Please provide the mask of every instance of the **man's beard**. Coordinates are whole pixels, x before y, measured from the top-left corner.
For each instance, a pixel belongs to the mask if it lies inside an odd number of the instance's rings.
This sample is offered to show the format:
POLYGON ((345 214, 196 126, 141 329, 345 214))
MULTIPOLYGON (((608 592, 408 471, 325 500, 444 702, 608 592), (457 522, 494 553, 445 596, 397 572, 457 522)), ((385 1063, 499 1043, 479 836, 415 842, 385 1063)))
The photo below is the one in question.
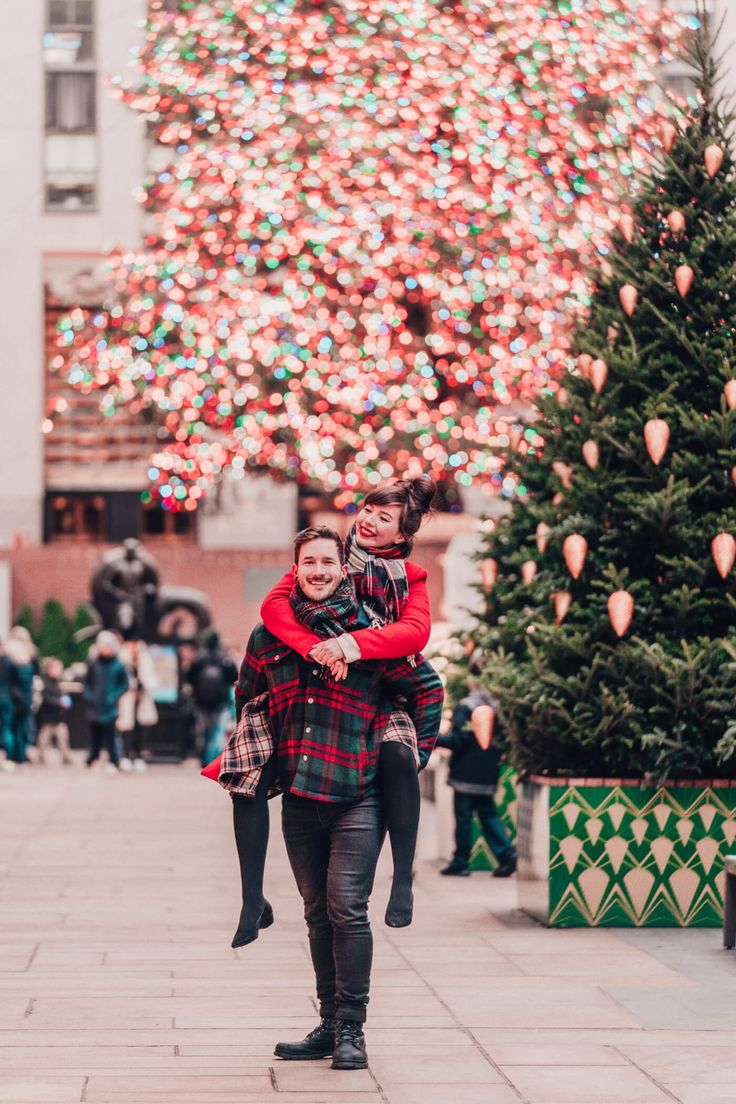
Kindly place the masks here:
POLYGON ((309 583, 305 581, 299 584, 306 597, 313 601, 327 600, 333 595, 338 588, 340 581, 338 578, 331 586, 326 580, 324 584, 309 583))

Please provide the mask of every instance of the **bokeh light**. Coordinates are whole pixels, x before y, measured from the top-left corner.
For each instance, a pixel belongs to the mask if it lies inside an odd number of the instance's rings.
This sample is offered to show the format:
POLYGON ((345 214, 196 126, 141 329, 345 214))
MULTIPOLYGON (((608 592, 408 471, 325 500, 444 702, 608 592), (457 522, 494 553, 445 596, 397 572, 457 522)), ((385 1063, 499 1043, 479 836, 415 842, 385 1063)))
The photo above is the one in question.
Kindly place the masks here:
POLYGON ((253 468, 323 485, 345 507, 360 493, 398 473, 424 471, 464 486, 482 479, 506 495, 515 489, 499 471, 498 451, 517 433, 519 450, 539 448, 536 434, 518 433, 518 410, 542 388, 553 387, 567 355, 571 322, 587 300, 586 275, 617 219, 621 184, 650 159, 659 114, 646 92, 680 27, 639 0, 569 0, 486 3, 421 0, 211 0, 206 5, 180 1, 177 11, 152 3, 134 82, 114 82, 115 94, 142 115, 170 156, 167 166, 142 186, 137 198, 150 215, 151 232, 140 249, 110 255, 110 299, 102 313, 75 310, 61 323, 59 368, 83 391, 99 390, 107 413, 122 405, 154 415, 160 424, 161 450, 151 461, 152 492, 167 510, 193 508, 225 470, 237 479, 253 468))

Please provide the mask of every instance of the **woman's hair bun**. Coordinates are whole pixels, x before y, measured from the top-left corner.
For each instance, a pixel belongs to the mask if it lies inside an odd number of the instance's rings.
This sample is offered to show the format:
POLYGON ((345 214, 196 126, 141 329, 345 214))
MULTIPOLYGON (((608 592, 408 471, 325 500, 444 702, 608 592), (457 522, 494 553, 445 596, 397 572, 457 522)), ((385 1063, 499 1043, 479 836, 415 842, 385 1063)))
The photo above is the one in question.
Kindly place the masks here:
POLYGON ((436 485, 429 476, 420 476, 406 481, 407 487, 407 492, 417 507, 423 514, 429 512, 435 499, 437 491, 436 485))

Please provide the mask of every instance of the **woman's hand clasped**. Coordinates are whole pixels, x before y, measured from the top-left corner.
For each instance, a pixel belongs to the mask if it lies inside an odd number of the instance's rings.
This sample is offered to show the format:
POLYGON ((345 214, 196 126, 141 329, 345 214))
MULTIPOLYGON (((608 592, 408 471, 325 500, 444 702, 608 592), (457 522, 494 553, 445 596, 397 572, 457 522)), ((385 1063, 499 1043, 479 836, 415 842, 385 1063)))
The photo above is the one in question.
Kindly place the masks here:
POLYGON ((348 671, 348 665, 341 648, 336 639, 331 639, 320 642, 309 651, 309 657, 329 669, 331 677, 336 681, 341 681, 346 678, 348 671))

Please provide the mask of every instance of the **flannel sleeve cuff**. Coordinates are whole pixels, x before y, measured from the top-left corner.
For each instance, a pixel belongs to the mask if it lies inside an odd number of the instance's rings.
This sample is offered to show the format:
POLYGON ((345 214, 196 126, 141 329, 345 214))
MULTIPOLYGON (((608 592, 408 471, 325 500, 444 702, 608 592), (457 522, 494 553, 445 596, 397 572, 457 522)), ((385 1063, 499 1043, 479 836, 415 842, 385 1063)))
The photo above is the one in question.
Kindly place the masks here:
POLYGON ((349 663, 357 661, 361 659, 361 653, 359 645, 351 634, 345 632, 336 639, 341 648, 345 660, 349 663))

